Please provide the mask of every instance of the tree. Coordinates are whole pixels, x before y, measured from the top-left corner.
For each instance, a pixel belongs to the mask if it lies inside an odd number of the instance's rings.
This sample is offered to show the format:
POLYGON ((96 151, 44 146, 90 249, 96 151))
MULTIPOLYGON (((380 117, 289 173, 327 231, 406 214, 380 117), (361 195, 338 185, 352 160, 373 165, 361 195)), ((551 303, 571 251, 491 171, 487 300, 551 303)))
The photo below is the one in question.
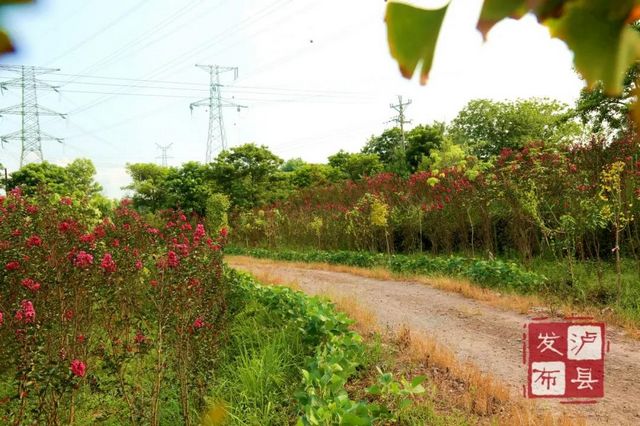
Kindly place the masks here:
POLYGON ((418 168, 424 158, 428 158, 433 150, 439 149, 443 143, 445 127, 444 123, 435 123, 431 125, 419 125, 408 132, 406 136, 406 160, 410 172, 415 172, 418 168))
POLYGON ((212 174, 222 192, 228 195, 233 206, 247 208, 263 204, 282 196, 287 189, 286 173, 279 170, 284 161, 263 146, 259 146, 249 143, 221 152, 211 166, 212 174))
POLYGON ((123 188, 124 189, 133 191, 133 199, 135 207, 142 210, 153 211, 168 207, 168 194, 166 185, 166 181, 171 171, 170 168, 161 166, 153 163, 139 163, 135 164, 127 164, 126 169, 132 180, 131 184, 123 188))
POLYGON ((20 187, 23 193, 31 195, 42 189, 63 196, 69 196, 86 197, 91 198, 101 192, 102 188, 95 180, 96 169, 91 161, 87 159, 76 159, 65 167, 60 166, 47 162, 27 164, 18 170, 12 173, 7 183, 7 189, 10 190, 16 187, 20 187))
POLYGON ((393 128, 384 130, 382 134, 378 136, 371 136, 361 151, 363 154, 376 154, 384 165, 390 165, 396 162, 399 154, 402 142, 402 134, 400 128, 395 127, 393 128))
POLYGON ((203 216, 205 215, 207 203, 210 197, 213 193, 218 192, 219 188, 212 174, 210 167, 197 162, 187 162, 177 169, 171 168, 164 183, 167 193, 167 201, 169 206, 179 208, 188 211, 195 212, 203 216))
POLYGON ((336 180, 339 180, 340 176, 339 171, 329 165, 321 164, 305 164, 292 172, 290 177, 292 185, 297 188, 304 188, 319 185, 323 185, 336 180))
POLYGON ((342 150, 337 153, 329 157, 329 165, 339 170, 348 178, 352 180, 358 180, 366 176, 371 176, 381 172, 384 168, 384 167, 377 154, 349 153, 342 150))
POLYGON ((73 161, 66 166, 67 178, 67 184, 72 192, 85 194, 90 198, 94 195, 98 194, 102 191, 102 187, 94 179, 97 172, 95 167, 91 160, 79 158, 73 161))
POLYGON ((624 81, 624 87, 622 93, 617 96, 607 96, 602 82, 598 82, 592 88, 586 87, 581 90, 580 96, 576 103, 575 114, 586 127, 593 133, 603 134, 608 140, 621 138, 631 132, 633 127, 630 115, 632 109, 636 87, 636 82, 640 71, 635 63, 626 73, 624 81))
POLYGON ((281 170, 285 172, 292 172, 306 165, 307 164, 305 161, 298 157, 298 158, 289 159, 281 166, 281 170))
POLYGON ((500 102, 484 99, 472 100, 461 110, 450 126, 449 133, 455 143, 467 146, 470 153, 481 159, 486 159, 498 155, 504 149, 521 149, 527 142, 541 140, 551 144, 566 143, 581 133, 579 124, 572 120, 572 113, 567 105, 555 101, 532 98, 534 99, 500 102))
POLYGON ((462 168, 466 167, 466 161, 467 155, 462 146, 452 143, 450 139, 445 139, 442 144, 438 149, 431 150, 429 157, 424 157, 419 167, 422 170, 440 170, 453 167, 462 168))

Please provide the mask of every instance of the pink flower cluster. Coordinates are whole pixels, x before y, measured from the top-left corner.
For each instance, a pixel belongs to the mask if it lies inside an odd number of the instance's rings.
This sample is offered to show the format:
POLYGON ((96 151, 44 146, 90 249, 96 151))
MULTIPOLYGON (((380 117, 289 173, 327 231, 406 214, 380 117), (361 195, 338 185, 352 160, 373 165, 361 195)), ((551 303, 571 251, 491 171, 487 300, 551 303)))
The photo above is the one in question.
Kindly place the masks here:
POLYGON ((79 251, 75 256, 73 263, 75 267, 82 269, 86 269, 89 267, 93 264, 93 255, 90 254, 84 251, 79 251))
POLYGON ((37 235, 32 235, 27 239, 26 244, 28 248, 39 246, 42 244, 42 239, 37 235))
POLYGON ((26 324, 35 322, 36 313, 32 302, 28 300, 23 300, 21 303, 21 308, 16 312, 15 319, 18 322, 22 322, 26 324))
POLYGON ((41 285, 41 284, 30 278, 25 278, 21 281, 21 285, 26 288, 34 292, 38 291, 40 289, 41 285))
POLYGON ((115 272, 117 268, 115 262, 112 257, 113 256, 109 253, 105 253, 102 259, 101 263, 101 267, 105 273, 111 273, 115 272))
POLYGON ((167 266, 171 268, 177 268, 179 265, 179 259, 177 255, 174 251, 169 251, 167 255, 167 266))
POLYGON ((201 328, 204 327, 205 323, 203 317, 201 316, 196 318, 192 325, 193 329, 196 330, 201 328))
POLYGON ((19 269, 20 267, 20 263, 17 261, 10 261, 5 265, 5 269, 8 271, 14 271, 19 269))
POLYGON ((75 359, 71 362, 70 369, 71 371, 74 376, 79 377, 84 377, 86 373, 86 364, 80 360, 76 359, 75 359))

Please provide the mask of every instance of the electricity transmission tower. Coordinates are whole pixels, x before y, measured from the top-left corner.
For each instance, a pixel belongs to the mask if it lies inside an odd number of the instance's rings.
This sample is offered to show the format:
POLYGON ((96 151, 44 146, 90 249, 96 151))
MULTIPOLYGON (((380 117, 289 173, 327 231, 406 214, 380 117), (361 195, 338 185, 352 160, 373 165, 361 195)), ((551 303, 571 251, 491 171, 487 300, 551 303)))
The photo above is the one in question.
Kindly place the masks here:
POLYGON ((168 163, 167 159, 172 158, 167 155, 168 151, 173 144, 173 143, 166 145, 162 145, 156 144, 159 149, 160 149, 162 153, 159 157, 156 157, 161 159, 161 163, 163 167, 168 167, 168 163))
POLYGON ((403 99, 401 95, 398 95, 398 104, 390 104, 390 108, 394 109, 398 114, 389 121, 395 123, 399 125, 401 132, 401 147, 403 154, 406 150, 405 137, 405 124, 410 124, 411 120, 406 120, 406 109, 412 102, 410 99, 403 103, 403 99))
POLYGON ((0 110, 0 116, 7 114, 20 115, 22 120, 21 130, 1 136, 0 140, 4 143, 14 140, 21 140, 21 148, 20 167, 30 162, 43 162, 42 140, 54 140, 62 143, 62 138, 54 137, 40 130, 40 116, 57 116, 65 118, 66 116, 38 104, 37 89, 47 89, 57 91, 57 87, 48 84, 35 78, 39 75, 60 71, 58 69, 24 66, 0 65, 0 70, 4 70, 18 73, 20 77, 0 83, 0 89, 4 90, 10 87, 21 87, 22 103, 0 110))
POLYGON ((191 111, 197 107, 207 107, 209 110, 209 125, 205 163, 209 163, 213 160, 214 147, 217 152, 226 150, 226 139, 223 115, 223 108, 230 107, 235 107, 239 112, 241 108, 246 108, 246 106, 236 104, 228 101, 222 98, 220 78, 221 74, 227 72, 233 72, 234 80, 238 77, 238 67, 226 67, 215 65, 197 65, 195 66, 208 72, 210 77, 209 97, 190 104, 191 111))

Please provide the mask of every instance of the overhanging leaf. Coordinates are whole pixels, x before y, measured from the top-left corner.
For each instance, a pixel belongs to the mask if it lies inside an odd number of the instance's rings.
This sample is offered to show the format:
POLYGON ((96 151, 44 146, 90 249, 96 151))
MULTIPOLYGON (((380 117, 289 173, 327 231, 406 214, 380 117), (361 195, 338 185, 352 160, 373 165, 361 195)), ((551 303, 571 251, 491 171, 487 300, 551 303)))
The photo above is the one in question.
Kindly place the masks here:
POLYGON ((439 9, 428 10, 400 3, 391 2, 387 4, 386 19, 388 41, 391 54, 398 62, 402 75, 407 78, 411 78, 419 66, 421 85, 426 83, 432 64, 438 37, 443 20, 449 4, 439 9))
MULTIPOLYGON (((15 51, 14 46, 8 34, 4 29, 0 28, 0 56, 6 53, 10 53, 15 51)), ((31 3, 34 0, 0 0, 0 13, 3 9, 1 7, 10 5, 31 3)))
POLYGON ((0 55, 4 54, 5 53, 9 53, 14 51, 14 48, 12 43, 11 40, 8 35, 5 31, 0 29, 0 55))
POLYGON ((506 18, 520 19, 527 11, 527 0, 485 0, 482 9, 477 25, 478 30, 480 31, 485 39, 488 32, 495 24, 506 18))
POLYGON ((533 12, 536 16, 539 22, 543 23, 546 19, 560 16, 564 5, 567 0, 485 0, 483 6, 477 26, 477 28, 482 34, 485 39, 488 32, 495 24, 506 18, 519 19, 529 12, 533 12))
POLYGON ((628 20, 635 10, 635 1, 629 0, 612 2, 608 0, 575 0, 565 4, 563 13, 560 18, 547 20, 545 24, 550 28, 552 36, 556 37, 566 42, 568 46, 574 53, 574 61, 576 68, 591 86, 598 81, 602 81, 605 92, 610 95, 619 94, 622 89, 625 73, 629 68, 640 56, 640 35, 629 26, 628 20))

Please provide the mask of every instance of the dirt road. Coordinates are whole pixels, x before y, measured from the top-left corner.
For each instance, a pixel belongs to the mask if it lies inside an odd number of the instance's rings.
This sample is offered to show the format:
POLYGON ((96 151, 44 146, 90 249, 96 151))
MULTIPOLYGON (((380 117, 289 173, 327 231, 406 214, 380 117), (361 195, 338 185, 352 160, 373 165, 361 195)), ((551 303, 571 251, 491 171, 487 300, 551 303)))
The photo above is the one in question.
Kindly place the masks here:
MULTIPOLYGON (((312 295, 326 293, 351 297, 374 314, 380 324, 395 328, 407 324, 411 329, 428 333, 447 346, 462 360, 469 360, 485 372, 491 373, 510 387, 514 396, 522 397, 522 386, 526 381, 526 372, 522 365, 522 340, 523 325, 528 321, 529 317, 500 309, 419 283, 393 281, 365 278, 346 273, 325 271, 296 267, 283 263, 266 264, 231 261, 230 265, 238 269, 256 273, 267 273, 286 282, 296 282, 306 292, 312 295)), ((567 410, 578 412, 587 418, 589 424, 640 425, 640 342, 625 336, 622 330, 609 327, 607 331, 607 339, 611 341, 611 350, 606 359, 605 397, 598 404, 584 405, 562 405, 556 402, 544 403, 554 411, 567 410)))

